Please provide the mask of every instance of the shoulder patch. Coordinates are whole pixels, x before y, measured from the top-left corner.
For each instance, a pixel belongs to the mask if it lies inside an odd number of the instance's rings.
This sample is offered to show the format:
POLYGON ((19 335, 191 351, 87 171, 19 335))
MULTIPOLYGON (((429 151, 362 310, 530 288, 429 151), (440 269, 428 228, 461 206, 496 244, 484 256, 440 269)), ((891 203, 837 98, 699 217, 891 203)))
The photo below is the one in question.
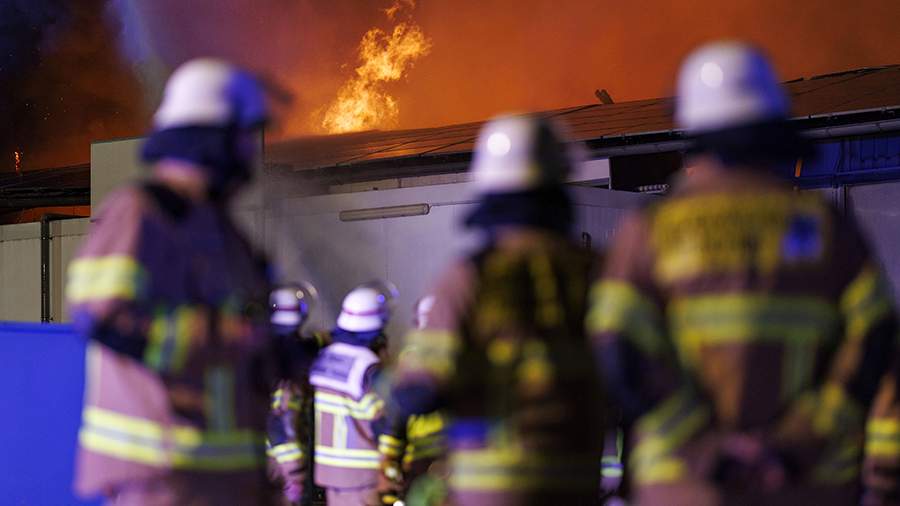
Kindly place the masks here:
POLYGON ((365 393, 363 389, 366 371, 373 365, 379 362, 377 355, 367 348, 340 343, 335 343, 325 348, 313 364, 310 373, 310 382, 313 386, 332 389, 346 394, 355 399, 360 399, 365 393))

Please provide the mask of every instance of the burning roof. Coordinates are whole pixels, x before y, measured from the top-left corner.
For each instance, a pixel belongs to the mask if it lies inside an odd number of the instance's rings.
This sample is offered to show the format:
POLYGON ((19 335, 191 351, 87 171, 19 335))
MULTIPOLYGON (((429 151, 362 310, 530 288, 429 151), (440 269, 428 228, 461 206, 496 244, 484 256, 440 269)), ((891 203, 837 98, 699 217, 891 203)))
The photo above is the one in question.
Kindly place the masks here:
MULTIPOLYGON (((348 167, 361 170, 366 167, 413 165, 423 166, 464 161, 471 151, 481 123, 468 123, 443 127, 398 131, 373 131, 333 136, 314 136, 274 143, 267 148, 266 158, 269 165, 301 171, 318 170, 337 170, 348 167)), ((900 64, 875 68, 866 68, 796 80, 785 84, 793 99, 794 117, 808 128, 841 124, 882 113, 896 118, 900 109, 900 64)), ((672 121, 672 98, 660 98, 609 104, 598 103, 543 112, 566 122, 575 140, 585 142, 593 149, 677 139, 681 138, 672 121)))

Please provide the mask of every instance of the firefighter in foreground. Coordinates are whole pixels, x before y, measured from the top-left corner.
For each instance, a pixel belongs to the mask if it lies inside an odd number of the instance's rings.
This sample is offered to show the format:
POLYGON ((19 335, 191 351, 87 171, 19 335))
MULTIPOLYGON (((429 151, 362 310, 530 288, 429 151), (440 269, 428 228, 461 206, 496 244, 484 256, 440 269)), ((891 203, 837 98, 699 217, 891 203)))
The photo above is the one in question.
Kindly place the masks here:
MULTIPOLYGON (((411 332, 401 353, 386 410, 389 431, 379 441, 386 446, 403 447, 408 416, 445 409, 453 422, 448 431, 448 457, 450 502, 463 505, 597 504, 599 496, 602 444, 605 425, 602 419, 601 394, 584 329, 589 280, 596 265, 595 256, 568 240, 573 218, 573 207, 563 183, 573 163, 555 126, 545 119, 528 116, 506 116, 489 121, 479 135, 472 169, 474 181, 481 194, 477 208, 465 223, 484 232, 486 243, 477 252, 451 266, 429 292, 436 298, 423 329, 411 332)), ((385 454, 382 465, 385 470, 397 467, 396 455, 385 454)))
POLYGON ((776 169, 805 155, 804 143, 789 123, 789 104, 768 62, 756 49, 737 43, 720 43, 700 48, 685 60, 679 78, 675 120, 694 137, 695 149, 690 161, 691 175, 677 181, 670 196, 631 216, 623 223, 594 294, 589 322, 602 368, 633 429, 629 469, 635 503, 655 505, 778 504, 858 504, 864 421, 884 371, 896 354, 896 319, 887 285, 856 225, 812 193, 797 193, 776 175, 776 169))
POLYGON ((87 380, 75 488, 82 496, 105 495, 111 505, 170 505, 269 504, 273 494, 265 473, 265 428, 272 366, 267 305, 268 289, 265 262, 258 257, 227 215, 227 202, 250 177, 260 129, 267 116, 263 92, 251 76, 218 60, 193 60, 177 69, 167 84, 163 101, 154 117, 154 129, 143 149, 143 159, 151 165, 148 179, 114 192, 98 211, 97 220, 68 273, 67 297, 76 328, 91 341, 87 353, 87 380))

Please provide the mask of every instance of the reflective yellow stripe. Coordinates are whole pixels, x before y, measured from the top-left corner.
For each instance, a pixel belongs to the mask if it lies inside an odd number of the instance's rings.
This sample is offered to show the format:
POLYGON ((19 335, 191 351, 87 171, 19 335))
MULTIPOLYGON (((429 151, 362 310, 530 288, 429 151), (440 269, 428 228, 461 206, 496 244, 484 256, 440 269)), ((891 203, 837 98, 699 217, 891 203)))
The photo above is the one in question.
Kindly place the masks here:
POLYGON ((678 339, 705 344, 725 344, 772 339, 788 341, 814 342, 822 340, 830 334, 837 320, 836 308, 823 299, 816 297, 791 297, 741 293, 743 294, 721 294, 684 298, 674 301, 670 307, 670 320, 678 339))
POLYGON ((602 473, 603 477, 617 478, 623 476, 623 467, 619 458, 614 456, 606 456, 601 459, 602 473))
POLYGON ((866 440, 865 451, 867 456, 879 458, 895 458, 900 456, 900 440, 866 440))
POLYGON ((404 462, 408 463, 413 461, 438 457, 446 453, 447 449, 443 441, 440 441, 428 446, 418 445, 408 447, 406 452, 404 455, 404 462))
POLYGON ((688 389, 682 389, 663 403, 656 409, 638 421, 638 431, 644 435, 635 447, 629 463, 636 480, 641 483, 659 482, 678 478, 683 472, 683 465, 673 456, 676 451, 699 432, 710 419, 709 409, 699 403, 694 393, 688 389))
POLYGON ((596 456, 580 455, 543 455, 513 450, 476 450, 472 451, 456 450, 450 457, 452 472, 450 479, 451 486, 459 490, 486 491, 519 490, 585 490, 594 488, 600 480, 601 472, 596 456))
POLYGON ((439 411, 421 415, 411 415, 407 423, 407 436, 409 440, 425 437, 441 433, 444 429, 446 424, 444 416, 439 411))
POLYGON ((893 418, 872 418, 867 422, 866 429, 868 433, 882 437, 900 437, 900 420, 893 418))
POLYGON ((364 449, 355 449, 337 448, 321 445, 317 445, 315 449, 315 463, 337 467, 357 469, 377 469, 380 464, 380 456, 378 452, 374 450, 364 449))
POLYGON ((431 374, 439 378, 447 378, 455 372, 455 366, 456 354, 461 344, 460 339, 455 333, 447 331, 424 329, 426 330, 414 330, 407 335, 405 348, 401 351, 398 360, 398 369, 403 372, 423 371, 431 374))
POLYGON ((387 434, 381 434, 378 439, 378 449, 380 453, 389 457, 398 457, 401 455, 404 445, 403 441, 387 434))
POLYGON ((143 293, 147 282, 147 276, 144 270, 133 257, 126 255, 111 255, 97 258, 80 258, 75 260, 70 264, 66 289, 66 296, 70 304, 76 304, 94 301, 112 299, 133 300, 143 293))
POLYGON ((895 459, 900 456, 900 420, 892 418, 873 418, 867 423, 866 430, 866 436, 865 451, 867 456, 878 458, 891 458, 895 459))
POLYGON ((682 479, 686 473, 686 465, 682 460, 675 458, 664 458, 642 467, 639 474, 635 474, 635 480, 639 483, 647 485, 672 482, 682 479))
POLYGON ((196 337, 194 333, 202 324, 203 314, 197 309, 190 306, 179 306, 170 312, 163 309, 157 310, 151 322, 148 337, 148 344, 145 351, 144 360, 147 365, 156 370, 168 372, 178 372, 182 370, 189 354, 192 339, 196 337))
POLYGON ((108 427, 112 427, 118 430, 139 435, 147 438, 160 439, 163 437, 164 431, 161 426, 153 422, 138 418, 120 414, 115 412, 91 406, 88 406, 83 413, 83 420, 88 426, 108 427))
POLYGON ((809 358, 818 344, 837 334, 838 311, 836 307, 822 298, 777 296, 766 294, 741 293, 690 297, 678 299, 670 304, 669 313, 670 326, 681 355, 687 364, 696 364, 700 357, 700 350, 705 346, 731 345, 737 343, 776 342, 784 345, 789 356, 795 359, 785 363, 785 371, 789 373, 784 379, 783 390, 785 395, 792 394, 807 386, 812 374, 812 362, 809 358))
POLYGON ((820 434, 844 433, 850 428, 857 427, 861 423, 863 414, 861 409, 855 401, 849 397, 841 386, 831 383, 827 383, 821 388, 812 420, 814 430, 820 434))
POLYGON ((290 442, 277 445, 271 448, 267 453, 274 458, 277 462, 282 463, 294 462, 302 460, 304 455, 302 450, 296 442, 290 442))
POLYGON ((320 412, 327 413, 338 416, 349 416, 358 420, 373 420, 379 415, 384 405, 384 401, 379 398, 375 393, 366 394, 363 398, 358 401, 345 397, 320 391, 317 391, 315 395, 315 409, 320 412))
POLYGON ((248 430, 225 432, 207 432, 186 426, 165 426, 140 418, 126 415, 95 407, 87 407, 83 415, 83 424, 78 437, 83 447, 92 451, 124 460, 156 466, 170 466, 174 468, 211 470, 223 471, 255 468, 263 465, 264 437, 256 432, 248 430))
POLYGON ((859 439, 854 435, 850 435, 837 444, 832 444, 826 449, 820 462, 813 471, 813 480, 817 482, 835 484, 847 482, 858 478, 860 469, 860 457, 862 450, 859 439))
POLYGON ((640 293, 636 287, 629 283, 611 280, 602 280, 591 289, 591 308, 587 318, 587 329, 592 334, 608 332, 620 333, 640 350, 653 356, 665 350, 666 343, 661 314, 657 306, 652 300, 640 293))
POLYGON ((155 466, 162 466, 167 462, 168 457, 165 451, 133 441, 122 440, 106 436, 102 433, 89 428, 82 428, 79 433, 79 442, 83 448, 124 460, 155 466))
POLYGON ((272 400, 271 409, 275 410, 282 409, 286 409, 292 411, 299 411, 301 407, 300 401, 296 398, 296 394, 292 392, 289 393, 288 400, 285 404, 283 401, 283 396, 285 395, 283 389, 279 388, 272 394, 272 400))
POLYGON ((847 334, 851 339, 864 337, 871 327, 891 312, 893 306, 890 292, 883 277, 877 269, 867 265, 847 287, 841 297, 840 306, 846 320, 847 334))

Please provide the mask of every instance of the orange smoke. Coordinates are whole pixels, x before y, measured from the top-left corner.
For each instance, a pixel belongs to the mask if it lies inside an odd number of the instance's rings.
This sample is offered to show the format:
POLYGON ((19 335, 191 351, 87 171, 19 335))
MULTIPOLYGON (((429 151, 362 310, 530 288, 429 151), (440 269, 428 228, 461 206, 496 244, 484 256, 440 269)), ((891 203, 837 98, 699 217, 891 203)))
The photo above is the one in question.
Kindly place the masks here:
MULTIPOLYGON (((431 42, 419 27, 410 19, 397 24, 390 33, 378 28, 372 28, 363 36, 358 49, 358 58, 361 63, 355 70, 355 75, 339 89, 335 100, 327 107, 321 125, 328 133, 339 133, 397 126, 400 111, 397 100, 385 90, 385 83, 401 80, 416 60, 428 54, 431 49, 431 42)), ((415 7, 412 0, 398 1, 383 11, 391 21, 404 6, 415 7)))

